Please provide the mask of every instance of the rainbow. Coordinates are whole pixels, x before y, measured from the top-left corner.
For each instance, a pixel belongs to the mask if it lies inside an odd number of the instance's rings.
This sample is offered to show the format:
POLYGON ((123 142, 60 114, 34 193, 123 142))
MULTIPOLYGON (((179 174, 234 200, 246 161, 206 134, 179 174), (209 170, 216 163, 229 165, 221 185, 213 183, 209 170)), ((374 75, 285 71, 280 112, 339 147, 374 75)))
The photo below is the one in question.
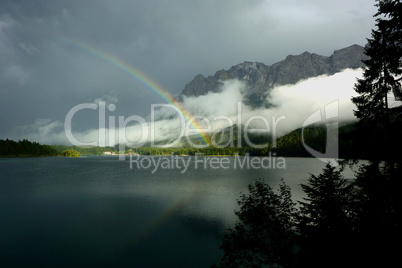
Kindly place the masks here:
MULTIPOLYGON (((208 146, 211 144, 207 135, 201 130, 202 128, 193 118, 191 114, 180 102, 176 101, 170 93, 140 70, 132 66, 111 54, 91 46, 82 42, 74 41, 70 39, 63 39, 64 42, 78 49, 96 57, 113 66, 132 77, 161 98, 165 102, 173 105, 179 110, 190 125, 196 132, 202 141, 208 146)), ((176 213, 197 193, 193 192, 188 196, 184 196, 172 202, 163 212, 152 219, 148 226, 139 231, 136 235, 131 236, 123 245, 127 246, 128 245, 134 244, 139 242, 168 220, 172 215, 176 213)))
POLYGON ((146 227, 141 230, 136 234, 129 238, 126 244, 134 244, 139 243, 142 239, 147 238, 147 236, 151 234, 162 225, 168 221, 172 216, 180 211, 190 200, 193 194, 189 197, 181 197, 177 200, 173 202, 171 202, 169 206, 161 213, 152 219, 146 227))
POLYGON ((202 127, 198 124, 196 120, 192 119, 193 117, 189 111, 179 102, 175 100, 173 96, 166 90, 156 82, 140 70, 132 66, 120 59, 111 54, 89 45, 82 42, 74 41, 70 39, 64 39, 64 42, 105 61, 133 78, 149 89, 161 98, 165 102, 174 106, 179 110, 190 125, 196 132, 199 137, 204 141, 206 145, 210 145, 209 139, 205 132, 201 131, 202 127))
POLYGON ((187 204, 192 201, 192 199, 201 193, 200 189, 206 188, 204 187, 206 186, 198 185, 197 189, 192 190, 189 194, 184 194, 176 200, 172 201, 168 207, 163 210, 163 212, 157 215, 150 220, 148 225, 139 230, 134 230, 133 234, 128 233, 126 239, 115 251, 123 251, 131 246, 135 244, 141 243, 141 240, 146 239, 153 233, 162 225, 167 223, 170 218, 175 214, 180 212, 184 207, 187 204))

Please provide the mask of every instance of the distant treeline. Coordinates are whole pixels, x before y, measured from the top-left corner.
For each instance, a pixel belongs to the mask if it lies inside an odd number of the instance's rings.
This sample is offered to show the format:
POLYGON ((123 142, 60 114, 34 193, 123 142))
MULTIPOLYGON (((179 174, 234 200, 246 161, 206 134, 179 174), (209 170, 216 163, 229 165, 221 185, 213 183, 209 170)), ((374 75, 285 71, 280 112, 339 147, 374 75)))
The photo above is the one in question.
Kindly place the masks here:
MULTIPOLYGON (((402 148, 402 113, 402 108, 390 109, 389 113, 392 117, 386 128, 373 127, 372 125, 357 122, 341 125, 338 130, 338 138, 339 158, 344 159, 380 159, 384 160, 391 159, 402 159, 400 152, 402 148), (393 146, 390 148, 390 143, 393 146)), ((274 150, 279 155, 301 157, 307 157, 311 156, 306 150, 304 145, 305 144, 322 153, 326 153, 327 133, 327 125, 309 126, 304 129, 304 143, 302 139, 302 128, 297 129, 279 138, 276 142, 276 148, 267 148, 274 150)), ((258 154, 262 151, 255 152, 258 154)))
MULTIPOLYGON (((305 145, 321 153, 326 153, 327 139, 327 134, 328 130, 326 125, 312 125, 303 130, 300 128, 278 138, 274 145, 270 136, 266 135, 255 144, 269 144, 261 148, 254 148, 249 146, 237 147, 228 147, 220 148, 216 147, 198 148, 187 147, 177 148, 157 148, 148 146, 132 149, 132 151, 141 155, 165 155, 169 154, 188 155, 202 154, 207 155, 227 155, 232 156, 236 154, 243 155, 248 154, 251 156, 266 156, 270 153, 277 156, 298 157, 312 157, 310 153, 306 150, 305 145)), ((337 139, 340 159, 371 159, 376 158, 385 159, 389 158, 396 159, 400 159, 399 150, 390 149, 386 155, 381 155, 373 144, 372 130, 366 126, 355 122, 346 124, 340 126, 338 130, 338 136, 329 137, 329 139, 337 139)), ((395 148, 402 148, 402 141, 396 137, 402 137, 402 120, 398 120, 393 122, 394 144, 395 148)), ((105 149, 110 150, 118 152, 118 147, 105 149)), ((379 138, 377 142, 380 143, 385 142, 379 138)), ((247 145, 246 141, 241 144, 247 145)), ((77 150, 84 154, 78 148, 77 150)), ((338 158, 335 154, 333 157, 338 158)))
MULTIPOLYGON (((133 148, 125 147, 125 153, 136 153, 142 155, 189 155, 193 156, 198 154, 209 155, 232 156, 236 155, 265 156, 270 155, 293 157, 311 157, 310 153, 306 150, 305 145, 321 153, 326 153, 327 133, 327 125, 313 125, 303 129, 299 128, 277 139, 274 145, 270 135, 265 135, 258 138, 253 136, 253 143, 258 144, 269 144, 261 148, 255 148, 248 146, 246 142, 242 140, 243 147, 226 147, 222 148, 211 146, 204 148, 198 148, 187 146, 172 148, 167 148, 153 147, 149 144, 138 148, 133 148)), ((81 146, 55 145, 44 145, 26 140, 19 141, 5 140, 0 140, 0 156, 48 156, 61 155, 68 150, 75 150, 81 155, 102 155, 106 152, 110 152, 119 153, 119 145, 111 147, 81 146)), ((331 138, 338 139, 339 151, 339 158, 344 159, 373 159, 374 156, 383 158, 387 158, 379 154, 372 145, 373 138, 371 130, 363 125, 357 123, 349 123, 339 127, 338 131, 339 135, 331 138)), ((402 136, 402 120, 394 120, 393 127, 394 137, 402 136)), ((387 157, 391 157, 394 159, 399 159, 398 150, 389 150, 387 157)), ((402 148, 402 140, 395 138, 394 142, 395 148, 402 148)), ((378 143, 382 142, 380 137, 378 143)), ((232 144, 237 144, 235 140, 232 144)), ((237 137, 236 131, 234 136, 237 137)))
POLYGON ((118 149, 117 147, 106 147, 86 146, 77 146, 59 145, 50 145, 51 147, 55 149, 59 152, 62 153, 63 151, 70 150, 74 150, 78 152, 82 155, 101 155, 106 151, 111 151, 115 152, 119 150, 118 149))
POLYGON ((16 141, 7 139, 5 140, 0 140, 0 157, 12 157, 45 156, 56 156, 60 154, 57 150, 48 145, 42 145, 36 142, 31 142, 25 139, 24 140, 16 141))

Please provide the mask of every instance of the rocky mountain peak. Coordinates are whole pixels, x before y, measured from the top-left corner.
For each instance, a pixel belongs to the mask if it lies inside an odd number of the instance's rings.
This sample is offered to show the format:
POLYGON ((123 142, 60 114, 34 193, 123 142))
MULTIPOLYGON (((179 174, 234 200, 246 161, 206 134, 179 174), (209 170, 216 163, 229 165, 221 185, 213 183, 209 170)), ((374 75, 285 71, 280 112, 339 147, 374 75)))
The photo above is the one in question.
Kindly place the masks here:
POLYGON ((270 66, 260 63, 247 61, 231 67, 227 70, 219 70, 212 76, 205 77, 202 75, 198 75, 189 83, 185 87, 177 99, 182 100, 183 96, 199 96, 207 94, 211 92, 219 92, 223 81, 231 79, 237 79, 246 83, 247 87, 246 98, 245 102, 255 107, 270 106, 266 101, 266 96, 275 85, 279 85, 294 84, 302 80, 325 74, 333 74, 347 68, 357 69, 364 66, 362 60, 367 58, 364 54, 364 48, 358 45, 352 45, 352 46, 335 51, 331 56, 327 57, 312 53, 306 51, 299 55, 288 55, 285 60, 281 61, 270 66))

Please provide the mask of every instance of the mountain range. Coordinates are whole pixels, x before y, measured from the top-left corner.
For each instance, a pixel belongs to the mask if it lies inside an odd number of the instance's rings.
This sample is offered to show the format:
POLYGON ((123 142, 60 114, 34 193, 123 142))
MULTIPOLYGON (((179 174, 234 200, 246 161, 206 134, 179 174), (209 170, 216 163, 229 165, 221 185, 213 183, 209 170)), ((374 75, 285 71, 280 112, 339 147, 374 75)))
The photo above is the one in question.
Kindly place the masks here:
POLYGON ((212 92, 220 92, 224 80, 235 79, 245 82, 246 86, 245 97, 245 103, 253 107, 269 107, 271 106, 266 97, 275 86, 294 84, 302 80, 322 75, 331 75, 348 68, 354 69, 364 67, 362 60, 368 59, 364 52, 364 47, 357 45, 353 45, 342 49, 336 50, 329 57, 307 52, 307 51, 299 55, 290 55, 284 60, 269 66, 259 62, 249 62, 247 61, 231 67, 227 70, 219 70, 213 75, 206 77, 199 73, 190 83, 189 82, 177 98, 180 102, 185 97, 195 97, 205 95, 212 92))

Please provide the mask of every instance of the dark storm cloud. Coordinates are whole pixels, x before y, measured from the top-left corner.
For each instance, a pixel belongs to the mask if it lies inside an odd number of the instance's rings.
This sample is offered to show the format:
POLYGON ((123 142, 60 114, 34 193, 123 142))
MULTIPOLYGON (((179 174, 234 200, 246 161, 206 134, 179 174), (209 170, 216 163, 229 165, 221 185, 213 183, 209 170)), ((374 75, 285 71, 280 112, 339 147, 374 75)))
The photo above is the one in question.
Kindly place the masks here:
MULTIPOLYGON (((284 58, 289 54, 299 54, 306 50, 328 56, 332 51, 356 43, 363 46, 374 24, 372 16, 375 12, 374 0, 332 1, 309 0, 305 1, 288 0, 282 1, 250 1, 240 0, 214 1, 210 0, 196 1, 173 0, 169 1, 155 0, 76 1, 44 0, 28 1, 2 0, 0 11, 0 139, 18 130, 18 126, 36 125, 45 122, 63 121, 68 111, 77 104, 106 98, 116 104, 116 114, 127 115, 137 114, 144 115, 149 113, 151 103, 161 103, 161 99, 136 80, 98 57, 71 45, 74 40, 97 48, 125 61, 134 67, 141 70, 174 95, 178 94, 197 73, 209 75, 220 69, 248 60, 271 64, 284 58)), ((88 114, 77 120, 77 128, 96 127, 96 114, 88 114)))

